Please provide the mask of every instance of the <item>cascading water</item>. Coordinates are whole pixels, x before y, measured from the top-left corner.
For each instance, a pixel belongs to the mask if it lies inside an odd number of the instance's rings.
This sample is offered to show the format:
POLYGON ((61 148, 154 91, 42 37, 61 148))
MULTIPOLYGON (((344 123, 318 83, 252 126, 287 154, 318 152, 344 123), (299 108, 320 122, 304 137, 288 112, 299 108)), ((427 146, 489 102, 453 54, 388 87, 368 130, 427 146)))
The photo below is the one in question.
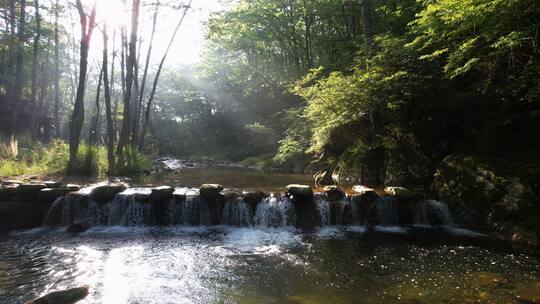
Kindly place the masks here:
POLYGON ((291 226, 296 223, 296 214, 293 205, 290 200, 284 197, 278 197, 272 196, 264 199, 258 204, 257 209, 255 213, 254 219, 254 223, 258 226, 263 227, 280 227, 291 226))
POLYGON ((394 226, 399 224, 397 204, 397 199, 394 197, 384 196, 380 196, 375 202, 376 212, 377 216, 376 220, 377 224, 385 226, 394 226))
POLYGON ((251 206, 246 203, 241 197, 236 199, 227 201, 224 207, 221 223, 226 225, 248 227, 253 226, 253 212, 251 206))
POLYGON ((428 199, 420 203, 420 206, 416 210, 415 224, 432 225, 445 225, 450 226, 454 225, 453 218, 451 212, 446 204, 435 200, 428 199))
POLYGON ((330 204, 325 195, 320 193, 315 193, 314 198, 315 203, 319 212, 321 221, 321 225, 330 225, 331 223, 331 215, 330 204))

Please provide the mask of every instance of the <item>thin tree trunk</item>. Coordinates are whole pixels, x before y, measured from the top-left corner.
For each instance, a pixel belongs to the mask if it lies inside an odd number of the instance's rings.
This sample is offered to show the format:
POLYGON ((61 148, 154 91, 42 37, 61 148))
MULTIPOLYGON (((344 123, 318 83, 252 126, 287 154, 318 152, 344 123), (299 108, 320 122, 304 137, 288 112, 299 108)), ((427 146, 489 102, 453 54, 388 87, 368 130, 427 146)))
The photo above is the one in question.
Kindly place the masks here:
POLYGON ((92 145, 96 145, 98 139, 99 129, 100 107, 100 98, 101 86, 103 75, 103 65, 102 67, 99 74, 96 94, 95 105, 95 113, 93 119, 92 125, 89 136, 89 144, 92 145))
POLYGON ((367 49, 371 49, 373 46, 373 33, 372 29, 371 10, 370 0, 362 0, 362 13, 364 32, 364 37, 367 49))
MULTIPOLYGON (((157 18, 160 2, 157 0, 156 6, 153 17, 152 26, 151 36, 146 57, 145 65, 140 89, 139 94, 139 104, 142 110, 143 101, 147 75, 150 61, 155 33, 156 30, 157 18)), ((138 131, 134 132, 134 136, 133 143, 137 142, 138 131)), ((144 137, 144 132, 141 136, 144 137)), ((144 124, 144 119, 143 120, 143 126, 144 124)), ((143 140, 141 139, 139 143, 143 140)))
MULTIPOLYGON (((104 22, 103 31, 103 80, 105 103, 106 114, 107 128, 107 150, 108 168, 108 172, 109 176, 114 174, 115 163, 114 156, 114 137, 113 122, 111 108, 111 98, 107 68, 108 68, 108 45, 107 26, 104 22)), ((113 68, 114 66, 114 54, 113 56, 113 68)), ((113 74, 111 70, 111 79, 113 74)))
MULTIPOLYGON (((118 109, 118 98, 116 98, 115 93, 114 80, 116 52, 115 46, 116 36, 116 30, 113 30, 112 52, 112 63, 110 75, 110 89, 109 87, 110 92, 109 93, 111 98, 114 98, 114 106, 112 111, 111 118, 113 121, 113 128, 112 133, 115 138, 116 136, 116 132, 117 128, 116 123, 116 117, 118 109)), ((108 41, 108 35, 107 37, 107 43, 108 41)))
POLYGON ((162 68, 164 63, 166 59, 171 46, 174 41, 176 35, 184 19, 191 4, 192 0, 190 0, 183 13, 172 35, 166 50, 162 57, 155 77, 153 83, 152 88, 148 102, 146 108, 145 118, 142 130, 140 143, 139 144, 139 149, 141 152, 144 147, 144 139, 149 121, 151 110, 152 101, 153 101, 157 87, 162 68))
POLYGON ((60 76, 60 67, 59 69, 60 64, 59 45, 59 27, 58 22, 59 14, 58 9, 59 11, 59 0, 56 0, 55 11, 55 25, 54 32, 55 54, 55 58, 54 77, 55 81, 54 86, 55 86, 54 97, 54 128, 56 137, 60 137, 60 76))
POLYGON ((81 31, 80 56, 79 81, 74 108, 70 124, 70 168, 72 168, 75 163, 78 149, 80 142, 80 137, 84 120, 84 98, 85 86, 88 62, 88 54, 92 33, 95 26, 96 6, 96 1, 93 5, 89 21, 87 23, 87 18, 82 5, 81 0, 76 0, 81 22, 81 31))
POLYGON ((26 15, 25 11, 26 7, 26 0, 21 0, 20 5, 20 18, 19 23, 18 36, 19 44, 17 45, 16 68, 15 82, 12 102, 13 102, 11 129, 12 134, 16 133, 17 129, 17 125, 19 109, 21 105, 21 100, 23 81, 24 48, 25 36, 25 21, 26 15))
MULTIPOLYGON (((39 12, 39 0, 34 0, 35 17, 36 21, 35 33, 33 43, 32 71, 31 78, 31 89, 30 106, 34 108, 32 109, 31 122, 31 130, 37 130, 40 128, 36 128, 37 108, 36 98, 37 90, 37 76, 38 60, 39 46, 39 42, 41 35, 41 18, 39 12)), ((37 138, 37 133, 32 132, 33 138, 37 138)))
POLYGON ((134 69, 136 62, 137 32, 138 34, 140 0, 133 0, 132 5, 131 28, 129 45, 128 50, 128 58, 126 68, 126 85, 124 101, 124 111, 122 127, 117 149, 118 161, 118 165, 122 166, 124 165, 123 152, 125 146, 128 142, 131 128, 130 123, 131 111, 130 107, 134 78, 134 69))
POLYGON ((35 111, 39 114, 40 121, 38 121, 36 125, 32 126, 32 134, 34 134, 34 138, 39 138, 40 129, 41 123, 41 119, 47 117, 45 109, 45 106, 47 91, 49 75, 48 71, 49 67, 49 59, 48 54, 44 54, 44 63, 42 64, 40 80, 40 92, 35 111))

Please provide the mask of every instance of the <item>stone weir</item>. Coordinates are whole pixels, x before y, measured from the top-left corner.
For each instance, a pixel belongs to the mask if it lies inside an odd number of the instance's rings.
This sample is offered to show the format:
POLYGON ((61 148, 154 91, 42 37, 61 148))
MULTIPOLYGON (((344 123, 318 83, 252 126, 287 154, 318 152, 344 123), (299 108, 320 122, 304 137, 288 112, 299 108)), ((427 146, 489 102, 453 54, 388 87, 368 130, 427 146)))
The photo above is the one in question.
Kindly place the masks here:
POLYGON ((204 184, 199 189, 187 188, 174 188, 167 186, 152 188, 127 188, 120 184, 108 184, 72 192, 56 198, 46 215, 42 225, 53 227, 66 226, 70 232, 80 232, 94 226, 114 226, 227 225, 245 227, 287 227, 310 228, 326 225, 338 225, 393 226, 417 224, 432 225, 452 225, 452 217, 446 205, 437 201, 424 199, 416 196, 406 189, 393 187, 387 188, 384 195, 377 194, 374 190, 360 186, 354 188, 354 194, 347 195, 337 186, 326 187, 323 192, 314 193, 311 187, 303 185, 289 185, 284 193, 272 194, 256 191, 243 192, 223 189, 222 185, 212 184, 204 184))

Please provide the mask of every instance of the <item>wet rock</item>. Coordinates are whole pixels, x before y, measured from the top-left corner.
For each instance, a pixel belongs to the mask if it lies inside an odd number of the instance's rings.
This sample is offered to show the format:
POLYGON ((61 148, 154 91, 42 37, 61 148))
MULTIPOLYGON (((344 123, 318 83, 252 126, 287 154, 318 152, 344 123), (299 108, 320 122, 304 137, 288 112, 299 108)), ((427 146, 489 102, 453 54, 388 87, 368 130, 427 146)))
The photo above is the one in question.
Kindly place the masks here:
POLYGON ((156 187, 151 189, 150 199, 153 201, 165 201, 170 199, 171 198, 174 191, 174 188, 173 188, 169 186, 159 186, 161 187, 156 187))
POLYGON ((366 194, 376 194, 376 192, 374 189, 361 185, 356 185, 352 187, 352 190, 357 193, 361 195, 366 194))
POLYGON ((336 201, 340 201, 345 197, 345 193, 340 187, 336 186, 327 186, 323 188, 326 195, 328 201, 332 201, 332 202, 336 201))
POLYGON ((113 200, 116 194, 122 192, 126 189, 126 186, 122 184, 118 183, 113 183, 115 184, 110 184, 98 186, 93 189, 90 193, 90 195, 95 201, 99 202, 103 202, 105 203, 113 200))
POLYGON ((39 192, 47 186, 43 184, 22 184, 17 187, 17 196, 20 200, 25 201, 37 201, 39 192))
POLYGON ((317 172, 313 175, 316 187, 330 185, 334 185, 334 180, 332 179, 332 175, 330 171, 328 170, 322 170, 317 172))
POLYGON ((292 197, 293 198, 300 200, 312 200, 313 198, 313 192, 311 187, 307 185, 293 184, 291 184, 286 187, 288 195, 292 197))
POLYGON ((10 184, 12 185, 5 186, 1 186, 0 189, 0 201, 6 201, 10 200, 16 196, 17 194, 17 190, 18 184, 10 184))
POLYGON ((65 290, 52 292, 44 296, 31 301, 27 302, 27 304, 72 304, 77 302, 87 297, 89 293, 89 290, 87 286, 82 286, 84 287, 79 287, 65 290))
POLYGON ((200 186, 200 196, 207 199, 215 199, 220 197, 221 195, 221 191, 223 190, 223 186, 218 184, 204 184, 200 186))
POLYGON ((240 192, 233 190, 227 190, 223 192, 223 197, 225 201, 231 201, 236 199, 240 197, 241 197, 242 194, 240 192))
POLYGON ((62 183, 57 181, 44 181, 43 184, 44 184, 48 187, 46 188, 57 188, 61 187, 62 183))
POLYGON ((14 180, 4 180, 3 182, 2 180, 2 185, 18 185, 23 183, 22 181, 14 180))
POLYGON ((65 195, 70 192, 69 188, 63 187, 61 188, 46 188, 39 191, 38 196, 38 200, 41 202, 48 203, 52 203, 57 198, 65 195))
POLYGON ((82 233, 86 231, 92 227, 87 223, 85 222, 78 222, 69 226, 66 231, 69 233, 78 234, 78 233, 82 233))
POLYGON ((266 195, 264 192, 260 191, 244 191, 242 194, 244 201, 253 207, 255 211, 257 205, 258 205, 266 195))
POLYGON ((74 184, 68 184, 67 183, 66 188, 70 189, 70 191, 79 191, 81 187, 80 185, 74 184))
POLYGON ((384 191, 390 195, 394 196, 401 199, 409 199, 413 197, 413 195, 412 191, 406 188, 402 187, 391 186, 389 187, 385 187, 384 191))

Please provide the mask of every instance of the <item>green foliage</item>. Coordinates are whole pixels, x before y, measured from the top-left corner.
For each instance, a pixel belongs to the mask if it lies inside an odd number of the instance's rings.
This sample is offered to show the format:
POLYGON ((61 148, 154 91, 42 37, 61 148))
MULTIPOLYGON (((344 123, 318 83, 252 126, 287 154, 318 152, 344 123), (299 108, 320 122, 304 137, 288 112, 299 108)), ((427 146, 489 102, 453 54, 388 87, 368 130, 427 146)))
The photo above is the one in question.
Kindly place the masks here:
MULTIPOLYGON (((125 146, 123 152, 123 156, 122 159, 126 160, 122 163, 117 163, 116 173, 120 175, 128 175, 151 169, 151 163, 148 158, 138 151, 137 147, 125 146)), ((98 157, 98 159, 102 159, 105 160, 105 166, 107 157, 105 149, 104 151, 103 158, 98 157)))

